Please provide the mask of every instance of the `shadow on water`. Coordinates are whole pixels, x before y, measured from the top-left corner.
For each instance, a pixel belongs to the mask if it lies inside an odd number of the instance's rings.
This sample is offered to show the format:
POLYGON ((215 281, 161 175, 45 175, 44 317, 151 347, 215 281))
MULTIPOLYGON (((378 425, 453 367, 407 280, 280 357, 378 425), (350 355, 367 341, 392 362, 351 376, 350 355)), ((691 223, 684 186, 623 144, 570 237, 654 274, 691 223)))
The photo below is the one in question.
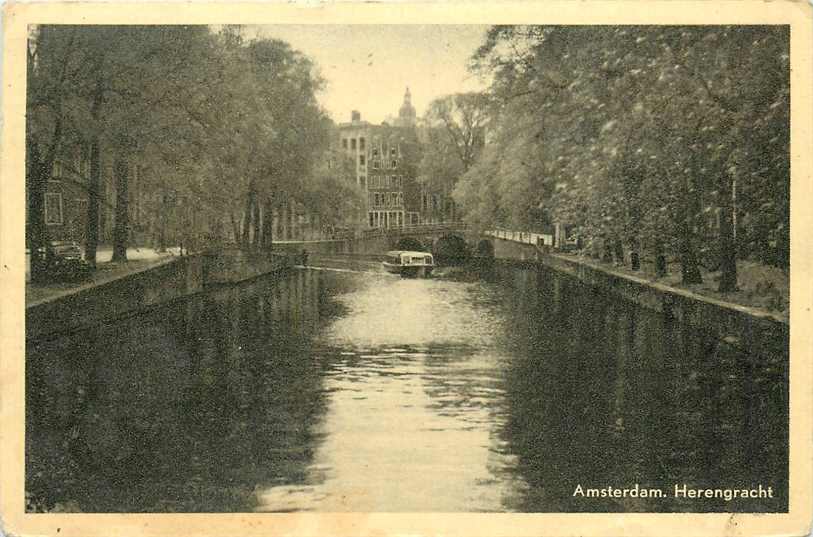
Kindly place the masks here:
POLYGON ((515 471, 525 479, 529 489, 509 509, 524 511, 704 511, 778 512, 787 510, 787 346, 777 348, 772 356, 752 356, 689 327, 546 271, 511 270, 502 275, 509 280, 509 312, 513 312, 512 333, 505 339, 514 356, 506 372, 507 421, 501 435, 519 458, 515 471), (685 484, 690 488, 733 488, 772 487, 774 499, 735 500, 674 498, 674 486, 685 484), (585 498, 574 494, 577 484, 585 488, 630 488, 635 486, 663 489, 665 498, 585 498))
POLYGON ((256 488, 300 479, 319 439, 313 436, 314 425, 323 416, 325 402, 321 387, 323 365, 309 358, 310 335, 340 311, 326 299, 330 291, 312 271, 296 271, 291 278, 255 280, 247 284, 225 287, 126 319, 52 341, 30 342, 27 350, 28 376, 27 457, 26 488, 48 509, 59 503, 62 508, 104 512, 182 511, 186 512, 251 511, 256 503, 256 488))

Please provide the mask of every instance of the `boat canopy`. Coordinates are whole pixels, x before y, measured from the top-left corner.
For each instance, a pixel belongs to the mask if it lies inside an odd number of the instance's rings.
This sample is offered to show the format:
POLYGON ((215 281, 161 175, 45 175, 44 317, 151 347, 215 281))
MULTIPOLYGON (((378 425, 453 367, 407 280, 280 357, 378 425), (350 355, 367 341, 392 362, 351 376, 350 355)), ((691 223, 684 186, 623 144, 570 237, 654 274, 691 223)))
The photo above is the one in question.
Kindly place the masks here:
POLYGON ((399 264, 412 264, 417 262, 429 264, 433 264, 433 258, 432 254, 426 252, 412 251, 403 251, 397 250, 395 251, 390 251, 386 254, 388 258, 395 261, 399 264))

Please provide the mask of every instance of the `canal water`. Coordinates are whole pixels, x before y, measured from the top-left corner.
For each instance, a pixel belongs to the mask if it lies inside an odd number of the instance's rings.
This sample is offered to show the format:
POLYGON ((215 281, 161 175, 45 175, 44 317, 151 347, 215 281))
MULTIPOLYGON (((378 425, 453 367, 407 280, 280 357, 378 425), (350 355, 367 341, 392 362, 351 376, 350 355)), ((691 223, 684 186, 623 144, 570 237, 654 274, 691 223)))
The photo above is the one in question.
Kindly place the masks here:
POLYGON ((289 275, 226 286, 89 329, 27 344, 26 486, 32 508, 100 512, 242 512, 343 511, 436 512, 781 511, 787 510, 787 347, 769 356, 752 356, 661 316, 544 270, 505 268, 489 281, 408 280, 382 273, 371 263, 328 263, 328 267, 295 270, 289 275), (674 498, 674 486, 694 488, 772 488, 773 498, 744 500, 674 498), (663 489, 664 498, 587 498, 573 492, 581 488, 634 488, 663 489))

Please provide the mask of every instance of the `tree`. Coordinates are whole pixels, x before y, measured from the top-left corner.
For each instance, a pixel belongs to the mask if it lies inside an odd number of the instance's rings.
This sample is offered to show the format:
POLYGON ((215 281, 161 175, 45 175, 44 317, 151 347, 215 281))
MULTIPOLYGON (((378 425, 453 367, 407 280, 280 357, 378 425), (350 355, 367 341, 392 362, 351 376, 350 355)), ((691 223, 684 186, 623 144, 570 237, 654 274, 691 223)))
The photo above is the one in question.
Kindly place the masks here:
POLYGON ((72 180, 88 190, 88 211, 86 237, 86 258, 94 265, 99 235, 98 226, 103 164, 106 155, 113 160, 117 189, 114 260, 125 260, 129 231, 128 186, 130 165, 146 159, 155 147, 176 147, 178 139, 193 130, 201 131, 193 104, 206 68, 210 65, 211 36, 205 27, 130 26, 126 27, 94 26, 41 26, 32 38, 29 46, 36 51, 36 58, 29 62, 42 76, 33 76, 34 86, 28 95, 38 99, 29 103, 32 121, 28 131, 35 134, 50 124, 58 125, 61 143, 61 157, 70 162, 70 155, 76 145, 88 148, 90 177, 82 177, 78 170, 71 170, 72 180), (65 72, 58 99, 54 99, 54 72, 65 72))
POLYGON ((48 237, 45 221, 44 192, 65 137, 66 103, 69 99, 73 77, 72 66, 74 61, 76 38, 75 31, 62 32, 52 28, 36 28, 29 38, 27 46, 27 81, 28 85, 26 127, 26 184, 29 202, 27 236, 31 253, 31 275, 33 281, 39 281, 44 277, 45 259, 43 253, 48 237))
MULTIPOLYGON (((485 94, 473 92, 453 94, 438 98, 431 102, 425 117, 424 142, 425 149, 419 167, 419 173, 424 189, 445 199, 449 197, 459 179, 469 170, 476 160, 483 146, 488 118, 489 101, 485 94)), ((457 218, 452 207, 452 218, 457 218)), ((445 220, 447 215, 444 207, 443 215, 445 220)))
POLYGON ((488 94, 493 104, 492 135, 479 163, 471 167, 455 194, 472 220, 480 220, 488 213, 473 193, 488 194, 497 208, 490 216, 510 225, 532 227, 554 221, 574 225, 596 255, 625 261, 625 246, 637 260, 646 249, 661 268, 670 252, 678 257, 684 284, 701 281, 700 265, 721 270, 720 291, 735 290, 737 249, 752 252, 778 252, 769 256, 779 262, 786 258, 787 217, 788 39, 786 27, 576 27, 500 26, 492 28, 472 59, 470 68, 493 79, 488 94))

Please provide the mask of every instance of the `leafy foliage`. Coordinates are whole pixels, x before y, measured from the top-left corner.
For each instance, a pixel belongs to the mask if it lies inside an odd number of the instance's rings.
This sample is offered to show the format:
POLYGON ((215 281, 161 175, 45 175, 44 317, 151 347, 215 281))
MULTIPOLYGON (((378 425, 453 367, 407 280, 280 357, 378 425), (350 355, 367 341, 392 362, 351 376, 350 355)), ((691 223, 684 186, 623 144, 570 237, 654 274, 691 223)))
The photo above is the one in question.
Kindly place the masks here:
POLYGON ((224 27, 215 32, 206 26, 76 26, 37 26, 29 38, 28 146, 29 160, 28 178, 32 213, 29 238, 41 245, 46 239, 41 196, 56 161, 65 162, 69 179, 89 192, 88 254, 94 256, 99 229, 90 229, 98 223, 105 181, 111 189, 115 182, 115 253, 123 259, 131 234, 128 186, 137 174, 147 219, 160 228, 163 244, 167 227, 183 235, 227 236, 228 221, 236 223, 232 235, 239 241, 256 245, 270 242, 270 223, 275 210, 304 204, 308 210, 325 210, 323 222, 343 218, 343 203, 358 204, 361 195, 341 180, 346 170, 326 167, 333 127, 315 97, 325 84, 310 59, 280 40, 244 38, 239 27, 224 27), (332 198, 329 211, 321 196, 332 198), (90 174, 81 163, 90 160, 90 174))
POLYGON ((488 143, 481 158, 465 174, 454 192, 472 223, 542 229, 555 221, 573 225, 593 253, 600 255, 620 244, 651 259, 659 255, 676 255, 682 263, 685 282, 698 277, 697 264, 731 271, 734 256, 758 256, 766 262, 788 266, 789 106, 788 28, 780 26, 628 27, 542 27, 500 26, 492 28, 472 59, 470 68, 493 79, 487 96, 494 104, 488 143))

